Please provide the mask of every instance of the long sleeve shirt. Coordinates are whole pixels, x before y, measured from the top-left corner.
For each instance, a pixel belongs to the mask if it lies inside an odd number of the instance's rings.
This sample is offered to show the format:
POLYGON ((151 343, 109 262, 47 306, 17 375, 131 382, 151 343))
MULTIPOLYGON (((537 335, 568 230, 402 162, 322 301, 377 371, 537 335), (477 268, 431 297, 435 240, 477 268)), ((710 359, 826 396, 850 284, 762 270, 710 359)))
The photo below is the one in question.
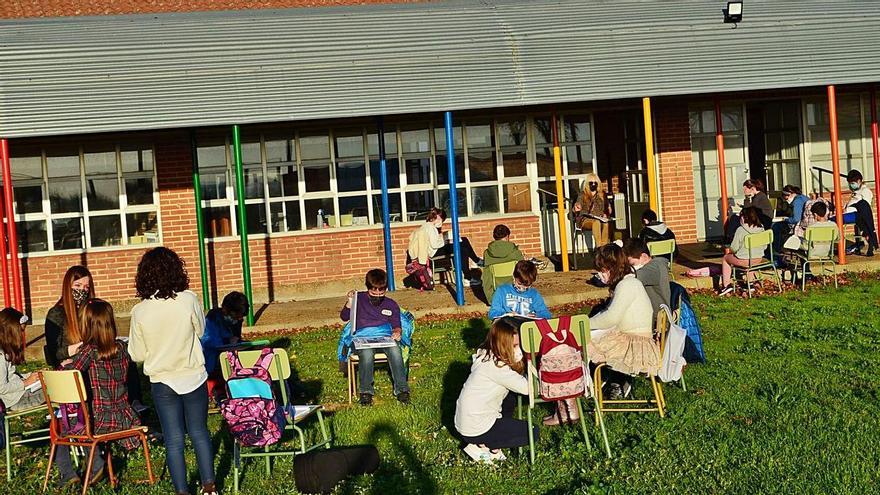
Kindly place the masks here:
POLYGON ((491 306, 488 315, 490 319, 496 319, 510 313, 520 316, 527 316, 534 315, 540 318, 547 319, 552 318, 552 315, 547 307, 543 298, 535 288, 529 287, 525 292, 519 292, 514 288, 512 284, 504 284, 497 289, 493 297, 491 306))
MULTIPOLYGON (((380 326, 390 323, 391 329, 397 329, 401 328, 401 312, 398 304, 389 297, 385 297, 379 305, 375 306, 371 303, 367 292, 360 292, 357 294, 356 311, 355 334, 357 329, 380 326)), ((346 322, 350 320, 351 314, 351 309, 344 306, 340 312, 340 318, 346 322)))
POLYGON ((807 196, 801 195, 797 195, 794 199, 791 204, 792 208, 792 215, 785 220, 788 225, 796 225, 800 223, 803 218, 804 212, 804 208, 808 200, 807 196))
POLYGON ((23 377, 18 373, 14 364, 7 360, 5 353, 0 350, 0 398, 8 410, 14 407, 21 399, 25 392, 23 377))
POLYGON ((425 222, 422 226, 417 229, 410 235, 408 247, 408 253, 411 259, 423 265, 428 265, 428 259, 434 255, 438 249, 445 245, 445 241, 435 226, 430 222, 425 222))
POLYGON ((633 274, 625 276, 616 286, 610 302, 605 310, 590 318, 590 328, 594 330, 611 330, 643 336, 650 337, 652 333, 653 311, 651 301, 643 285, 633 274))
POLYGON ((473 437, 481 435, 489 431, 497 419, 501 417, 502 402, 510 391, 521 394, 528 394, 528 383, 526 377, 518 373, 505 364, 498 366, 493 358, 484 350, 479 350, 472 358, 471 373, 463 386, 456 404, 454 420, 455 427, 462 436, 473 437))

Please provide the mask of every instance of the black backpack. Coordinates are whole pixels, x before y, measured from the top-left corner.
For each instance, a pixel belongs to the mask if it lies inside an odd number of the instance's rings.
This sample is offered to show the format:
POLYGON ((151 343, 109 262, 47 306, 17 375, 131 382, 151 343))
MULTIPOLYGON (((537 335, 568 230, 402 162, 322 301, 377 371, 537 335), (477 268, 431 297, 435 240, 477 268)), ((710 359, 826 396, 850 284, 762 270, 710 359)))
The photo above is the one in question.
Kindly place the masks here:
POLYGON ((369 474, 373 473, 378 469, 380 460, 378 451, 375 446, 368 445, 316 450, 295 456, 293 468, 295 484, 298 491, 304 493, 330 493, 338 483, 350 476, 369 474))

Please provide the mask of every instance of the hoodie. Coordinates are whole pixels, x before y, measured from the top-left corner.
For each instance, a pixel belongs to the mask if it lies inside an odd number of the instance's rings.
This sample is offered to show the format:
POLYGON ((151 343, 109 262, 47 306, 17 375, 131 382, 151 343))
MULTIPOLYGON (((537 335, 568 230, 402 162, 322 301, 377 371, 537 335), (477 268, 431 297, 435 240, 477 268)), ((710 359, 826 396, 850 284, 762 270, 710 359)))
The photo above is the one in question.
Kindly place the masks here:
POLYGON ((516 244, 505 240, 496 240, 489 243, 483 257, 484 261, 484 267, 482 273, 482 286, 488 302, 492 300, 494 292, 491 286, 491 275, 488 269, 491 265, 514 261, 518 261, 524 259, 523 255, 516 244))
MULTIPOLYGON (((654 221, 644 226, 637 237, 646 244, 650 242, 660 241, 664 240, 675 239, 674 233, 667 227, 665 223, 658 221, 654 221)), ((668 261, 670 260, 670 255, 661 255, 668 261)))
POLYGON ((736 257, 742 260, 753 259, 759 259, 763 257, 764 253, 764 248, 753 248, 750 253, 745 244, 745 238, 748 234, 759 233, 765 230, 762 226, 755 227, 744 224, 741 224, 736 231, 730 245, 730 250, 734 253, 736 257))
POLYGON ((528 316, 534 313, 538 318, 547 319, 552 318, 551 314, 539 292, 535 288, 530 287, 523 292, 517 291, 512 284, 508 283, 500 286, 495 293, 488 314, 489 318, 493 320, 510 313, 521 316, 528 316))

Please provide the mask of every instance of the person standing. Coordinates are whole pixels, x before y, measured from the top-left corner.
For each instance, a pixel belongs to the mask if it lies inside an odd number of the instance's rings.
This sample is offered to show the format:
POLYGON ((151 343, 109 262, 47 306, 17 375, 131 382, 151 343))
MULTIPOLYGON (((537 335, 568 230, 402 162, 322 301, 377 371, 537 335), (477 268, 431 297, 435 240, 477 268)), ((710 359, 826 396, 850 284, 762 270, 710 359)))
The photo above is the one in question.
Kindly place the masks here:
POLYGON ((201 301, 189 288, 189 280, 184 263, 174 251, 164 247, 157 247, 146 252, 139 263, 135 281, 136 291, 141 300, 131 311, 128 351, 133 361, 144 362, 144 373, 150 378, 152 395, 163 432, 169 470, 176 493, 183 494, 188 493, 186 461, 184 456, 185 436, 188 432, 194 448, 204 495, 215 495, 214 451, 207 425, 208 400, 206 367, 200 339, 204 332, 205 320, 201 301))

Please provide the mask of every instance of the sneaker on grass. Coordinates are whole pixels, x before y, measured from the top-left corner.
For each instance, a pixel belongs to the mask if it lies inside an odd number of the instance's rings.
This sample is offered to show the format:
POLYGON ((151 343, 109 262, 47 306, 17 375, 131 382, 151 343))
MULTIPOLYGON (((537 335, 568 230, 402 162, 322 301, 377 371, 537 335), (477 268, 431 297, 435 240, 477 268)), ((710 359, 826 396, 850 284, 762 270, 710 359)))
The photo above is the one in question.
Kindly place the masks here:
POLYGON ((734 292, 735 288, 733 284, 730 284, 720 290, 718 294, 720 296, 725 296, 734 292))

